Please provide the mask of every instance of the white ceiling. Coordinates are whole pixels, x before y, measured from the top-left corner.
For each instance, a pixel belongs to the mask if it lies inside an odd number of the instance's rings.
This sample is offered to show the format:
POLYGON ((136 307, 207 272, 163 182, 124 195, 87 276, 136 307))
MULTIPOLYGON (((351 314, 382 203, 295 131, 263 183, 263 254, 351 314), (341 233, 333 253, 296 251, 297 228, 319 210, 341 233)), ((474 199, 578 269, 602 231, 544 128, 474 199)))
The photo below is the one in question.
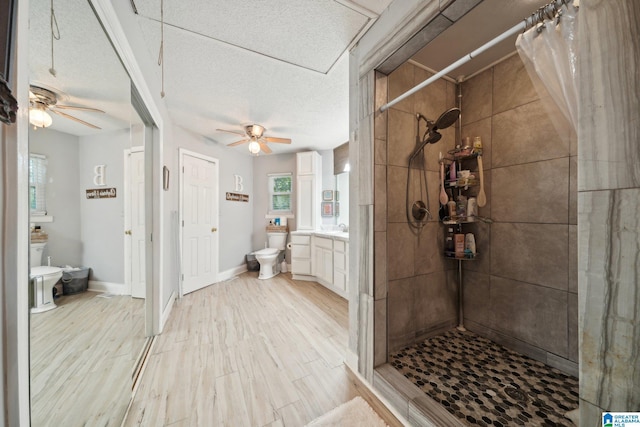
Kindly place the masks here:
MULTIPOLYGON (((275 154, 309 149, 326 150, 348 141, 348 50, 366 31, 392 0, 191 0, 187 2, 164 1, 164 53, 165 101, 173 120, 179 125, 222 145, 235 141, 240 137, 216 129, 243 131, 243 125, 257 123, 267 127, 266 136, 292 138, 292 145, 270 144, 275 154)), ((131 118, 129 79, 86 0, 55 0, 55 8, 61 39, 54 42, 56 78, 51 75, 50 0, 31 0, 30 25, 30 66, 32 82, 69 95, 64 103, 104 109, 108 114, 70 112, 107 130, 128 127, 131 118)), ((526 17, 547 0, 485 0, 412 58, 435 71, 443 68, 526 17)), ((139 25, 151 57, 157 59, 160 45, 160 0, 134 0, 139 25)), ((490 51, 453 75, 468 75, 514 50, 512 41, 490 51)), ((93 129, 54 115, 53 129, 77 135, 92 134, 93 129)), ((250 155, 243 144, 229 149, 250 155)))
MULTIPOLYGON (((58 0, 54 3, 60 36, 59 40, 54 41, 54 59, 56 78, 50 72, 51 60, 50 0, 30 0, 30 30, 29 57, 30 83, 50 89, 62 96, 60 104, 97 108, 103 110, 107 114, 65 110, 65 112, 100 127, 104 130, 122 129, 129 126, 130 118, 130 80, 112 47, 92 9, 86 0, 58 0)), ((79 136, 92 134, 98 131, 60 116, 52 115, 53 123, 52 129, 79 136)))
MULTIPOLYGON (((267 136, 292 138, 292 145, 269 144, 275 154, 310 149, 322 150, 334 148, 348 140, 348 49, 365 31, 391 0, 270 0, 246 0, 230 2, 226 0, 198 0, 186 2, 164 2, 164 66, 166 102, 172 116, 181 125, 218 143, 225 144, 236 141, 240 137, 215 130, 219 128, 243 132, 243 125, 257 123, 265 126, 267 136)), ((135 0, 139 24, 152 58, 158 56, 160 44, 160 0, 135 0)), ((245 146, 237 146, 233 150, 248 151, 245 146)))

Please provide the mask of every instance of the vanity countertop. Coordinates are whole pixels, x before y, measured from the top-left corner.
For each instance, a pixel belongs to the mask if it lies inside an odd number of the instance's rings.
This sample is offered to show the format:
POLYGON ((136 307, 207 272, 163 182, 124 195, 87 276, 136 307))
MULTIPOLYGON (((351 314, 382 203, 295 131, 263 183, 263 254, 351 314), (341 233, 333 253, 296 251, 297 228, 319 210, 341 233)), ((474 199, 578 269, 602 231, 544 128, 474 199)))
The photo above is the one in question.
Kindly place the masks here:
POLYGON ((300 235, 305 235, 309 236, 312 235, 320 237, 329 238, 336 240, 349 241, 349 232, 334 231, 314 230, 316 231, 308 230, 301 230, 299 231, 292 231, 291 234, 300 235))

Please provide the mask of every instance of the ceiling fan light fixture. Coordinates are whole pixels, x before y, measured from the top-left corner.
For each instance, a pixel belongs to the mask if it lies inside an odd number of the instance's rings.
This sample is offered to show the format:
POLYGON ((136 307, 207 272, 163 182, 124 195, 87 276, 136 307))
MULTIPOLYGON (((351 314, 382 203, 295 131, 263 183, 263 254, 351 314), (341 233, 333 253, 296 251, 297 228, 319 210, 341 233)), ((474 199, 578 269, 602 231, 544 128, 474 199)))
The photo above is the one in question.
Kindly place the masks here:
POLYGON ((250 129, 250 134, 255 137, 258 138, 262 137, 263 133, 264 133, 265 129, 263 126, 256 124, 254 124, 250 126, 251 130, 250 129))
POLYGON ((51 126, 52 122, 52 116, 42 109, 38 108, 29 108, 29 122, 35 127, 45 128, 51 126))
POLYGON ((248 147, 249 151, 253 154, 258 154, 260 151, 260 145, 257 141, 257 140, 254 139, 249 143, 248 147))

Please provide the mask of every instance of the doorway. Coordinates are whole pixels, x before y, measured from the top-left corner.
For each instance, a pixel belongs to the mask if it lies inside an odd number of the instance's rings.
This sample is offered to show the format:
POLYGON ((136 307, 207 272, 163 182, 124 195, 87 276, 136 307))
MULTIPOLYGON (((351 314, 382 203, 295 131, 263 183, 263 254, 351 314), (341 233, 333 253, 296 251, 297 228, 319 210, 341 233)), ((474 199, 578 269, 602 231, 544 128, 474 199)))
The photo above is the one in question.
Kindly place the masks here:
POLYGON ((207 156, 181 149, 180 154, 180 219, 181 289, 181 296, 217 282, 218 268, 218 165, 218 160, 207 156))

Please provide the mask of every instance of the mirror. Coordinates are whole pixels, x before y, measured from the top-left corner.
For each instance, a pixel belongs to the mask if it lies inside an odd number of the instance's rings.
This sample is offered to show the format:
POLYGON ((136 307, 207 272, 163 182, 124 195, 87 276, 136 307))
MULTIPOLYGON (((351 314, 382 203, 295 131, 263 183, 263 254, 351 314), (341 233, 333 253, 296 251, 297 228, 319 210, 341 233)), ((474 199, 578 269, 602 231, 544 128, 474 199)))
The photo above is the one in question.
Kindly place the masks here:
POLYGON ((44 184, 31 185, 34 199, 45 198, 29 216, 32 224, 30 282, 30 336, 31 425, 35 427, 47 425, 120 425, 131 398, 132 380, 150 342, 145 321, 148 316, 145 277, 145 207, 148 203, 144 182, 146 166, 144 148, 150 131, 131 105, 131 82, 87 0, 68 0, 54 2, 53 20, 50 0, 31 0, 30 5, 30 51, 29 62, 32 103, 30 110, 42 110, 50 117, 29 130, 29 149, 34 159, 45 159, 44 184), (55 22, 52 42, 51 22, 55 22))

